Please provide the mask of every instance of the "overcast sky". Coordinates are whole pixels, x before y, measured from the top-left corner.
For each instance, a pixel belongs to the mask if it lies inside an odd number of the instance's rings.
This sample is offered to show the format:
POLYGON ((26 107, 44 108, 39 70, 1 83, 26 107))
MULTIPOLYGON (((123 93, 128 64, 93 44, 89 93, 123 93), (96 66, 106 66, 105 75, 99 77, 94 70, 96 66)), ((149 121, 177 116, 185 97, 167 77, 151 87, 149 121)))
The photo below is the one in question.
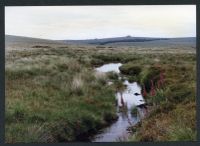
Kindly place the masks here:
POLYGON ((99 38, 116 37, 125 36, 129 35, 139 37, 192 37, 196 36, 196 5, 179 5, 173 6, 168 5, 164 6, 51 6, 17 7, 5 7, 5 33, 11 35, 25 36, 32 37, 50 39, 82 39, 99 38))

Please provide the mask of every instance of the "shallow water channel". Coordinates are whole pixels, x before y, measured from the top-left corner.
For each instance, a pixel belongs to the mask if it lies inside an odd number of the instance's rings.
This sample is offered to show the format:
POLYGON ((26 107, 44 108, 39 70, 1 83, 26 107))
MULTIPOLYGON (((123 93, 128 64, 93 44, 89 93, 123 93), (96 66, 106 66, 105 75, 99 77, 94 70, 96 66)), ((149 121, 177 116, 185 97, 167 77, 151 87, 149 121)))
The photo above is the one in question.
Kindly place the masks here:
MULTIPOLYGON (((141 88, 136 82, 132 83, 128 82, 128 80, 125 80, 124 83, 127 87, 122 93, 122 94, 119 92, 116 93, 117 107, 116 106, 117 110, 118 119, 113 124, 108 127, 103 129, 97 134, 93 137, 91 141, 94 142, 114 142, 127 140, 129 133, 127 129, 130 126, 132 126, 136 124, 144 114, 142 109, 138 108, 137 109, 138 111, 136 115, 131 114, 131 109, 137 106, 138 105, 144 104, 145 102, 141 94, 141 88), (124 102, 127 106, 127 111, 125 112, 120 112, 121 101, 121 94, 122 95, 124 102), (135 93, 137 93, 140 95, 135 95, 135 93)), ((106 64, 100 67, 96 68, 96 71, 100 72, 104 72, 104 73, 112 71, 116 72, 120 74, 120 72, 119 67, 123 64, 119 63, 109 63, 111 64, 106 64)))

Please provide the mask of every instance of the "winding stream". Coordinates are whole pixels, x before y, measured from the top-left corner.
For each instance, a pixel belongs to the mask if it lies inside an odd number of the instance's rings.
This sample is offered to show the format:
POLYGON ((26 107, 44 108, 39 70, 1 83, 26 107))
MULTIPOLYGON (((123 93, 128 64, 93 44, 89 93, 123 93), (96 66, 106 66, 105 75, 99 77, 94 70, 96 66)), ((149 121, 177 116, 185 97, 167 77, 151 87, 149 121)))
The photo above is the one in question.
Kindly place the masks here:
MULTIPOLYGON (((91 141, 94 142, 114 142, 127 140, 129 133, 127 129, 130 126, 132 126, 139 122, 140 118, 144 116, 143 110, 139 108, 137 108, 138 111, 136 115, 132 115, 130 110, 138 105, 144 104, 145 102, 141 94, 141 88, 136 82, 132 83, 128 82, 128 80, 125 80, 123 84, 127 86, 126 90, 122 93, 123 98, 124 102, 127 106, 127 111, 125 112, 120 112, 121 100, 121 96, 120 92, 117 92, 116 95, 116 99, 118 104, 117 108, 117 112, 118 118, 116 122, 115 122, 110 126, 104 129, 103 129, 97 134, 93 137, 91 141), (135 93, 138 93, 138 95, 135 95, 135 93)), ((104 72, 104 73, 108 72, 113 71, 117 73, 120 73, 119 67, 123 64, 119 63, 109 63, 111 64, 106 64, 100 67, 96 68, 96 71, 100 72, 104 72)))

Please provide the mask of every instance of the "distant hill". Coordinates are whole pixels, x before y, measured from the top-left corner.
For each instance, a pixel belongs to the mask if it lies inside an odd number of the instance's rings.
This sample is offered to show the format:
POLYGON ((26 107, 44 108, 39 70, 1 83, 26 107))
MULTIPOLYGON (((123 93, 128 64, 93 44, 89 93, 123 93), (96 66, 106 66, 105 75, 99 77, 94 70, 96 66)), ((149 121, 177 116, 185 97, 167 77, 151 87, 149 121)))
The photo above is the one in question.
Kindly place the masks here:
POLYGON ((135 37, 127 36, 125 37, 119 37, 111 38, 95 39, 79 40, 60 40, 60 41, 68 43, 84 44, 89 44, 104 45, 114 43, 129 42, 142 42, 149 41, 162 40, 166 40, 166 38, 156 38, 140 37, 135 37))
POLYGON ((196 47, 196 37, 175 38, 160 38, 140 37, 133 37, 129 36, 123 37, 107 38, 99 39, 76 40, 51 40, 35 38, 27 37, 15 36, 9 35, 5 35, 5 41, 6 45, 11 44, 24 44, 22 43, 34 45, 37 44, 65 44, 88 45, 99 45, 118 46, 129 46, 148 47, 176 47, 181 46, 188 47, 188 46, 192 47, 196 47))
POLYGON ((9 35, 5 35, 5 44, 20 43, 25 43, 38 44, 36 43, 40 44, 44 44, 42 43, 46 44, 50 44, 54 43, 52 44, 59 43, 59 44, 62 42, 58 41, 43 39, 36 38, 26 37, 19 36, 9 35))
POLYGON ((108 38, 98 39, 78 40, 59 40, 59 41, 71 44, 84 44, 101 45, 110 45, 114 46, 117 45, 134 46, 147 46, 145 45, 152 46, 157 46, 176 45, 196 46, 196 38, 194 37, 176 38, 159 38, 141 37, 135 37, 127 36, 125 37, 108 38))

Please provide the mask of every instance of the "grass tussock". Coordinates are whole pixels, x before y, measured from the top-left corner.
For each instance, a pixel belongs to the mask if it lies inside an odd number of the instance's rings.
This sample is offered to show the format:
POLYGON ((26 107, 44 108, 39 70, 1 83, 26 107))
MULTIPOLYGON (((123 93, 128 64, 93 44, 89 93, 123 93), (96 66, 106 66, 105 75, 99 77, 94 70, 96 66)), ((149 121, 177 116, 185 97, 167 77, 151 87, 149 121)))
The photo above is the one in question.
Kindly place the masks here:
POLYGON ((134 63, 130 62, 129 63, 122 65, 119 69, 121 72, 123 74, 136 76, 139 75, 140 71, 141 73, 141 67, 133 64, 134 63))

